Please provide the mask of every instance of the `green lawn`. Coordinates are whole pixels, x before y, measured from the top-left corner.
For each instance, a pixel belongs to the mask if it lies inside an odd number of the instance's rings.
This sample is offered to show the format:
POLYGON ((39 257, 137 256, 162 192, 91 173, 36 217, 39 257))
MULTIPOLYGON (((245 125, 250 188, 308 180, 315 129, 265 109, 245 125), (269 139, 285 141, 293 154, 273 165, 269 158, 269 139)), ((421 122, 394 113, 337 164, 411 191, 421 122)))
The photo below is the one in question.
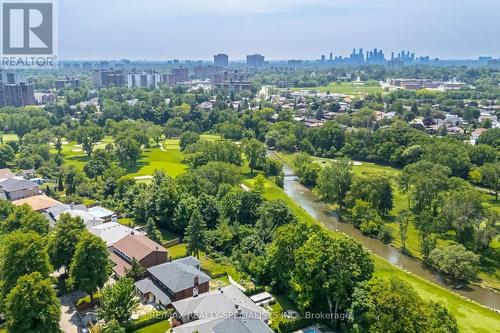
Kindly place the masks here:
POLYGON ((174 139, 168 139, 163 144, 164 151, 158 147, 146 149, 143 152, 142 158, 138 162, 136 167, 134 170, 130 170, 130 176, 134 177, 147 176, 152 175, 155 170, 162 170, 167 174, 173 177, 184 173, 187 167, 186 165, 182 164, 183 156, 179 149, 178 140, 174 139))
POLYGON ((307 90, 323 92, 328 92, 337 94, 354 95, 361 95, 373 93, 380 93, 384 91, 382 87, 378 83, 374 82, 367 83, 363 82, 358 83, 356 82, 335 82, 325 86, 310 88, 293 88, 293 90, 307 90))
MULTIPOLYGON (((87 155, 83 151, 81 145, 75 142, 69 142, 62 145, 62 155, 64 158, 66 165, 73 165, 79 169, 83 169, 86 163, 89 159, 87 155)), ((109 143, 113 143, 113 140, 111 136, 105 136, 101 142, 96 145, 93 149, 102 149, 109 143)))
POLYGON ((291 302, 289 300, 286 296, 280 295, 273 295, 276 301, 275 304, 269 306, 270 312, 270 322, 272 325, 272 327, 278 327, 279 323, 284 322, 292 321, 294 319, 289 319, 284 317, 283 313, 288 310, 293 310, 299 312, 296 306, 291 302))
MULTIPOLYGON (((128 174, 133 177, 138 177, 151 176, 155 170, 163 170, 169 175, 174 177, 182 173, 186 170, 187 166, 182 163, 183 155, 180 151, 177 139, 168 139, 163 144, 164 151, 158 147, 144 148, 141 159, 139 160, 134 168, 128 170, 128 174)), ((86 163, 89 159, 81 149, 81 146, 74 142, 70 142, 63 145, 62 154, 65 160, 65 165, 73 165, 82 170, 86 163)), ((100 144, 96 145, 95 149, 104 148, 106 144, 114 142, 111 136, 106 136, 100 144)))
POLYGON ((134 333, 163 333, 167 332, 170 328, 170 322, 167 320, 165 320, 142 328, 138 330, 135 330, 134 333))
POLYGON ((222 140, 220 135, 216 134, 202 134, 201 136, 200 134, 200 138, 205 140, 214 141, 220 141, 222 140))
POLYGON ((3 140, 5 143, 13 141, 18 141, 18 138, 16 134, 12 133, 6 133, 4 134, 3 135, 3 140))
POLYGON ((187 254, 187 250, 185 242, 168 248, 167 249, 170 257, 173 258, 185 257, 187 254))

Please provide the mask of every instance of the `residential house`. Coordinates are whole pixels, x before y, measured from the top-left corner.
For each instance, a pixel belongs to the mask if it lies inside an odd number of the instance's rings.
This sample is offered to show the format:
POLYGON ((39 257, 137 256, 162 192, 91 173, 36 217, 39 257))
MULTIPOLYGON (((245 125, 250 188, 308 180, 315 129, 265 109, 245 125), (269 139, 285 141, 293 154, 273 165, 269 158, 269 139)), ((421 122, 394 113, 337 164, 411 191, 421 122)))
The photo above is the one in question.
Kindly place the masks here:
POLYGON ((104 222, 109 222, 113 219, 117 217, 116 216, 115 212, 100 206, 96 206, 94 207, 88 208, 88 212, 93 215, 104 220, 104 222))
POLYGON ((133 233, 126 236, 115 243, 109 248, 109 256, 114 265, 113 266, 113 271, 117 277, 123 277, 126 275, 126 271, 131 268, 132 259, 135 258, 139 263, 145 269, 168 262, 168 252, 164 247, 145 236, 133 233))
POLYGON ((0 170, 0 181, 11 178, 15 178, 17 176, 8 168, 3 168, 1 169, 0 170))
POLYGON ((173 328, 173 332, 178 333, 191 333, 196 331, 199 333, 209 333, 242 332, 263 333, 272 332, 265 323, 269 320, 269 316, 268 312, 256 304, 234 285, 230 285, 218 290, 172 303, 176 313, 176 318, 180 319, 182 325, 173 328), (241 328, 245 328, 248 330, 237 329, 237 327, 241 328), (244 325, 246 321, 249 325, 244 325))
POLYGON ((44 216, 48 219, 51 226, 54 226, 56 221, 60 218, 60 215, 64 214, 68 214, 73 217, 80 217, 88 229, 104 223, 103 219, 99 217, 94 215, 90 212, 89 212, 87 207, 83 205, 74 205, 63 204, 55 206, 49 208, 45 211, 44 216))
MULTIPOLYGON (((273 333, 270 327, 261 320, 260 319, 246 318, 236 317, 238 318, 228 318, 220 322, 211 328, 210 333, 233 333, 237 332, 254 333, 273 333)), ((181 332, 179 330, 182 326, 177 329, 174 329, 174 332, 181 332)), ((203 333, 203 331, 198 330, 199 333, 203 333)))
POLYGON ((147 269, 147 275, 148 277, 135 283, 135 287, 143 302, 151 303, 155 303, 162 306, 169 306, 173 302, 209 292, 209 283, 211 279, 207 274, 201 271, 199 261, 192 256, 155 266, 147 269))
POLYGON ((33 196, 40 194, 39 188, 37 184, 28 180, 15 178, 8 178, 0 181, 0 199, 4 199, 12 201, 33 196))
MULTIPOLYGON (((473 145, 475 145, 480 136, 488 129, 485 128, 479 128, 475 130, 471 133, 470 143, 473 145)), ((1 182, 0 185, 1 187, 1 182)))
POLYGON ((109 223, 104 223, 90 228, 89 231, 95 235, 98 236, 105 241, 108 247, 119 241, 125 237, 132 234, 143 234, 136 230, 125 226, 119 223, 115 222, 107 222, 109 223))
POLYGON ((62 203, 43 194, 42 195, 38 195, 26 198, 16 200, 12 202, 14 205, 18 206, 26 204, 32 208, 32 210, 39 212, 43 212, 52 207, 62 205, 62 203))

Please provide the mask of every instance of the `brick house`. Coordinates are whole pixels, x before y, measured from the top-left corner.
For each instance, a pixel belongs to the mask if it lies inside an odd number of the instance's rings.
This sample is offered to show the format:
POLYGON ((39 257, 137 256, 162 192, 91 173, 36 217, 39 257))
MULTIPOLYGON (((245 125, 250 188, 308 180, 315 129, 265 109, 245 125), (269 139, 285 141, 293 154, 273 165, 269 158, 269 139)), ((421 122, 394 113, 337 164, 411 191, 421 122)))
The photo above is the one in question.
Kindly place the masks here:
POLYGON ((118 241, 108 248, 110 253, 109 256, 114 265, 113 266, 113 271, 118 277, 122 277, 126 275, 126 271, 131 267, 132 258, 135 258, 143 268, 147 269, 154 266, 168 262, 168 252, 164 247, 143 235, 129 234, 118 241))
POLYGON ((188 257, 148 268, 147 273, 148 277, 135 283, 136 290, 143 302, 150 303, 154 303, 164 307, 168 306, 173 302, 177 301, 209 292, 209 283, 211 279, 207 274, 201 271, 199 261, 193 257, 188 257))

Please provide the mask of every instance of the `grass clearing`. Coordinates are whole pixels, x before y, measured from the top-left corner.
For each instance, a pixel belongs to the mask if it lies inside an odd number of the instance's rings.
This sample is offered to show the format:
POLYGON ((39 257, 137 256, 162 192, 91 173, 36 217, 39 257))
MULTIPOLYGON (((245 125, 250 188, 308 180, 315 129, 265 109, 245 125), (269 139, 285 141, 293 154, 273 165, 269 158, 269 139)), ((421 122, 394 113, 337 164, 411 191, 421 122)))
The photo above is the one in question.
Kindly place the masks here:
POLYGON ((164 333, 168 331, 166 330, 169 330, 171 326, 169 321, 165 320, 142 328, 134 331, 134 333, 164 333))
POLYGON ((144 149, 141 159, 137 162, 137 166, 132 170, 130 170, 130 176, 134 177, 147 176, 152 175, 155 170, 161 170, 170 176, 174 177, 184 173, 187 168, 186 164, 182 164, 183 159, 183 155, 180 151, 179 145, 177 139, 168 139, 163 144, 163 150, 158 147, 144 149))
POLYGON ((334 94, 342 94, 354 96, 360 95, 364 95, 374 93, 381 93, 385 90, 376 82, 333 82, 325 86, 309 88, 293 88, 293 90, 303 90, 323 92, 328 92, 334 94))
MULTIPOLYGON (((182 174, 187 169, 186 165, 182 164, 183 159, 183 155, 179 148, 178 139, 167 139, 163 144, 163 150, 159 147, 144 148, 141 157, 138 161, 136 166, 126 171, 130 177, 138 177, 151 176, 155 170, 161 170, 173 177, 182 174)), ((63 145, 62 152, 66 165, 72 165, 82 170, 89 158, 82 150, 80 145, 75 142, 69 142, 63 145)), ((104 148, 106 144, 114 142, 111 136, 106 136, 100 143, 96 145, 95 149, 100 149, 104 148)))
POLYGON ((187 256, 187 248, 185 243, 181 243, 167 248, 168 253, 170 258, 181 258, 187 256))
POLYGON ((6 133, 4 134, 3 134, 2 138, 5 144, 6 143, 14 141, 19 141, 19 140, 16 134, 12 133, 6 133))

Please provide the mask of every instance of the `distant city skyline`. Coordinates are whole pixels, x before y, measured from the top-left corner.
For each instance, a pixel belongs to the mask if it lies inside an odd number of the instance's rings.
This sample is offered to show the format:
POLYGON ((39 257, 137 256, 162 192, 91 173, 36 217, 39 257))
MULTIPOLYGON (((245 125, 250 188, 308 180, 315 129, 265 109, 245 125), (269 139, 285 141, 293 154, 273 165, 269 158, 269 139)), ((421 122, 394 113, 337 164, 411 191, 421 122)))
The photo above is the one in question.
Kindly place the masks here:
POLYGON ((473 2, 462 0, 430 0, 410 1, 388 0, 259 0, 245 1, 223 0, 185 0, 181 1, 159 0, 74 0, 59 2, 59 59, 68 60, 128 59, 135 60, 159 60, 174 59, 211 60, 215 54, 223 53, 229 55, 229 61, 244 60, 247 55, 258 53, 264 55, 267 60, 308 59, 320 59, 321 55, 349 56, 354 47, 369 50, 376 48, 383 50, 387 58, 403 49, 412 51, 417 56, 427 56, 444 59, 474 59, 480 56, 500 57, 500 43, 496 42, 500 33, 500 2, 495 0, 478 0, 473 2))

